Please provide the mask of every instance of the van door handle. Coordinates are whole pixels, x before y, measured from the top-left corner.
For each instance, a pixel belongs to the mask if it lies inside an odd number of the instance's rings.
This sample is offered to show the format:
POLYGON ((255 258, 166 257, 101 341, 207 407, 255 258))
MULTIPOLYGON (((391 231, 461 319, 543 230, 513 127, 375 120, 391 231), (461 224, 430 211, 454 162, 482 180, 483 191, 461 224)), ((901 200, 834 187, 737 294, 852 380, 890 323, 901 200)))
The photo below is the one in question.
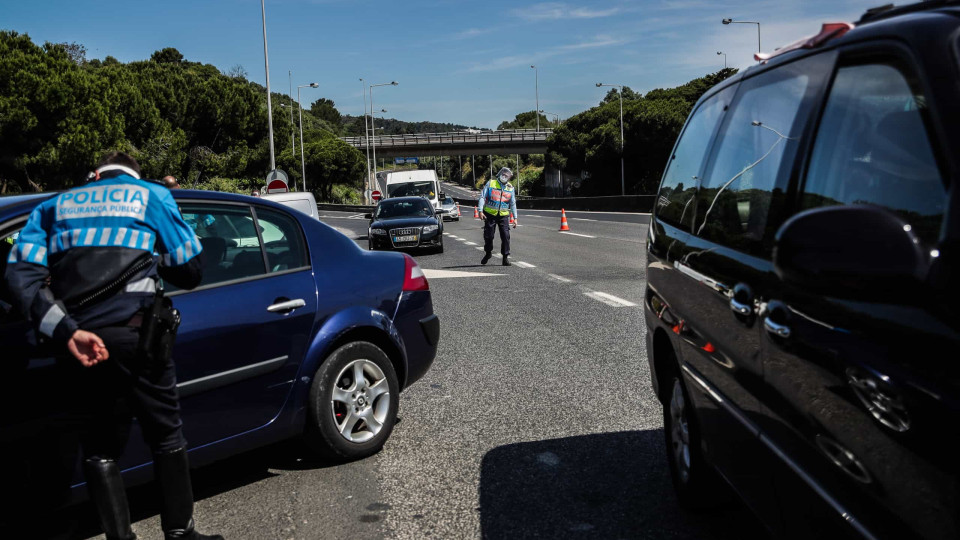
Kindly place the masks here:
POLYGON ((281 301, 268 306, 267 311, 275 313, 282 312, 287 312, 305 306, 306 302, 302 299, 287 300, 280 298, 276 299, 281 301))

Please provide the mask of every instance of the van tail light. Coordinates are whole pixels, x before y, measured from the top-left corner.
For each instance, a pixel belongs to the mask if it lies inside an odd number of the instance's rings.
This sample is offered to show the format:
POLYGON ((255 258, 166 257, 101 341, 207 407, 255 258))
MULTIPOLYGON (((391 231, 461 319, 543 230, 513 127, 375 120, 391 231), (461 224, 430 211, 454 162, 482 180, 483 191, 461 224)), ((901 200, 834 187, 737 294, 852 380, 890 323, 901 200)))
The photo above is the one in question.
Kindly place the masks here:
POLYGON ((402 289, 404 292, 417 291, 429 291, 429 284, 422 270, 413 258, 407 254, 403 254, 405 261, 405 266, 404 281, 402 289))

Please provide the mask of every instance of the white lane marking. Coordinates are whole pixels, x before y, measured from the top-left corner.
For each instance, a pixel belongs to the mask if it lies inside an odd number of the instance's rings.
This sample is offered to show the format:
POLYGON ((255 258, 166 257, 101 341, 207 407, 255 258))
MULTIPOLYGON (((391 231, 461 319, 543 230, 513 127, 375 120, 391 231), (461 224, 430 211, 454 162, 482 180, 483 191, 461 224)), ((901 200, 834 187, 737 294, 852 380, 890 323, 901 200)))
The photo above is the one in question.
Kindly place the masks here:
POLYGON ((348 216, 347 219, 366 219, 364 216, 364 214, 353 214, 355 215, 348 216))
POLYGON ((571 232, 561 231, 560 234, 572 235, 575 236, 589 238, 597 238, 594 236, 586 235, 582 234, 574 233, 571 232))
POLYGON ((449 237, 455 239, 460 240, 460 237, 447 233, 444 233, 449 235, 449 237))
POLYGON ((465 244, 467 245, 474 246, 478 245, 478 244, 474 242, 466 241, 465 244))
POLYGON ((613 307, 632 307, 637 305, 637 304, 621 298, 599 291, 587 291, 583 293, 587 296, 604 303, 613 307))
POLYGON ((520 261, 513 263, 516 265, 523 268, 535 268, 536 266, 532 264, 520 261))
MULTIPOLYGON (((600 211, 578 210, 571 210, 571 213, 585 213, 593 215, 652 215, 648 212, 622 212, 600 211)), ((534 215, 530 212, 546 212, 559 213, 559 210, 545 209, 525 209, 525 215, 534 215)))
POLYGON ((478 272, 457 271, 451 270, 426 269, 422 269, 425 276, 429 279, 457 278, 472 277, 500 276, 505 274, 478 272))
POLYGON ((598 221, 598 220, 583 218, 569 218, 572 220, 583 221, 594 222, 598 221))
POLYGON ((484 248, 479 246, 474 249, 476 249, 482 251, 484 251, 484 248))
POLYGON ((548 276, 552 278, 561 282, 567 283, 571 283, 572 281, 571 279, 567 278, 554 274, 548 274, 548 276))
POLYGON ((502 258, 502 255, 498 253, 494 253, 492 254, 494 257, 501 258, 502 258))

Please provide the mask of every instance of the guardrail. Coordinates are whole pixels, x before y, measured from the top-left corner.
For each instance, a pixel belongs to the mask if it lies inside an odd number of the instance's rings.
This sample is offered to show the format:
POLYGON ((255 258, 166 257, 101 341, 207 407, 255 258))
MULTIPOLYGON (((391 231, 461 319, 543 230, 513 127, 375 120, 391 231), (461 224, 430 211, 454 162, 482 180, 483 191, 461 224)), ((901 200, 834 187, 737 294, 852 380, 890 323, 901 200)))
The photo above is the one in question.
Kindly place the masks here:
MULTIPOLYGON (((370 147, 393 147, 416 146, 431 144, 470 144, 504 142, 510 143, 523 142, 544 142, 552 133, 552 129, 530 130, 502 130, 476 133, 462 132, 434 133, 425 133, 398 135, 378 135, 370 137, 370 147)), ((360 136, 355 137, 344 137, 340 139, 356 147, 364 147, 367 138, 360 136)))
MULTIPOLYGON (((532 197, 518 198, 517 205, 519 209, 567 210, 629 212, 648 213, 652 211, 657 195, 631 195, 627 196, 570 197, 558 198, 536 198, 532 197)), ((455 201, 467 208, 472 207, 478 203, 477 199, 466 199, 453 197, 455 201)))

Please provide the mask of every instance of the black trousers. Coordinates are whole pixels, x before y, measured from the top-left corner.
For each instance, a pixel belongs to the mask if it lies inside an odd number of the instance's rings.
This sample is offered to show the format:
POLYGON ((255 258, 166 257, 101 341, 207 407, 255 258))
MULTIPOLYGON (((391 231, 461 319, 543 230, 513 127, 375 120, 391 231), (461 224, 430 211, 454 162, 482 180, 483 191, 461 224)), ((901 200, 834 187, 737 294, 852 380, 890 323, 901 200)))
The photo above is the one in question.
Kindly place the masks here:
POLYGON ((103 340, 110 356, 108 360, 87 369, 71 356, 60 360, 61 374, 68 378, 69 382, 65 403, 71 422, 78 431, 84 458, 120 459, 128 439, 133 415, 137 418, 142 429, 145 441, 154 453, 172 451, 187 445, 183 436, 174 364, 170 358, 157 361, 151 366, 137 351, 140 329, 129 327, 108 327, 91 330, 103 340))
POLYGON ((510 241, 509 216, 492 216, 485 214, 485 220, 483 226, 484 251, 488 253, 492 253, 495 230, 499 230, 499 235, 501 243, 501 254, 507 257, 510 253, 510 241))

